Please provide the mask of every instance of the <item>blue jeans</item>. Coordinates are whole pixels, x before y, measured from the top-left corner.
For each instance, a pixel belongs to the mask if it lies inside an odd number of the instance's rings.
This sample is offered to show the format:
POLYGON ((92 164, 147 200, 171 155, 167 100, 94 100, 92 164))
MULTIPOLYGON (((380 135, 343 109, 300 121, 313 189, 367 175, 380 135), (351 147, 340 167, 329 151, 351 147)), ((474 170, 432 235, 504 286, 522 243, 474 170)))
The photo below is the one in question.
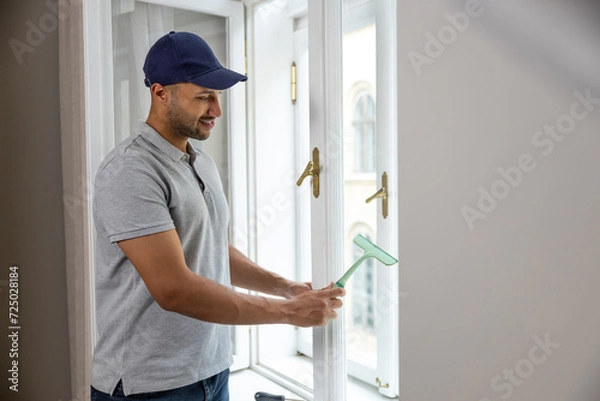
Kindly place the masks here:
POLYGON ((170 390, 148 393, 132 394, 128 396, 124 395, 121 380, 111 395, 101 392, 92 387, 91 390, 91 401, 120 401, 141 400, 164 401, 229 401, 229 391, 228 387, 229 369, 217 374, 217 375, 187 386, 170 390))

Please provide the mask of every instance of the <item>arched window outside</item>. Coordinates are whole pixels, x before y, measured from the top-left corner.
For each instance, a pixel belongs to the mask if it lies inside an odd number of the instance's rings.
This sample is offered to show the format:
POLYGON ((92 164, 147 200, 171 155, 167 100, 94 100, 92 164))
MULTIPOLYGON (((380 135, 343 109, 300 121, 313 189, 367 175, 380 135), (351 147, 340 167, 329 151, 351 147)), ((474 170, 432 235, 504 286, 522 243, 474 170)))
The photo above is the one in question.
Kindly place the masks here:
POLYGON ((357 98, 355 106, 352 124, 354 129, 355 139, 355 148, 354 168, 355 172, 366 173, 375 171, 375 103, 371 93, 363 92, 357 98))
MULTIPOLYGON (((353 287, 352 306, 352 320, 354 326, 368 332, 374 332, 375 326, 375 301, 376 297, 375 290, 375 262, 373 258, 367 258, 355 273, 352 283, 353 287)), ((354 245, 353 250, 353 260, 358 260, 363 254, 363 250, 354 245)), ((371 235, 361 230, 360 234, 372 241, 371 235)))

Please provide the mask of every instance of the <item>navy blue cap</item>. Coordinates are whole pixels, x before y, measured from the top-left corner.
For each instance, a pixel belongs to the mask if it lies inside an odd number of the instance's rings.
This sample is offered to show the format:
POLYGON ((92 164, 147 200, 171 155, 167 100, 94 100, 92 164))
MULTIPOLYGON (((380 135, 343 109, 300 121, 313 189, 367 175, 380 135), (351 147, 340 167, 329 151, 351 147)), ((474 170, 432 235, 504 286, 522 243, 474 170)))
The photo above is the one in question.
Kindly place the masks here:
POLYGON ((189 32, 172 32, 158 39, 150 49, 146 57, 143 69, 145 76, 144 83, 148 87, 155 83, 166 85, 188 82, 207 88, 217 90, 226 89, 241 81, 246 81, 247 77, 222 66, 207 43, 201 37, 189 32))

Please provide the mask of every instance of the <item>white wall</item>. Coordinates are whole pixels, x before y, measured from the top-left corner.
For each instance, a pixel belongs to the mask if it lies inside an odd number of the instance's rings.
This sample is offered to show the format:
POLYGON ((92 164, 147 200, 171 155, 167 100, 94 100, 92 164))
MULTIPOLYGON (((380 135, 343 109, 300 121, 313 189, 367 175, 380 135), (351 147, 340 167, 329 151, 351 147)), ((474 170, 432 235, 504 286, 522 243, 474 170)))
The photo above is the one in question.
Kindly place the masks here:
MULTIPOLYGON (((426 32, 436 34, 448 22, 444 14, 464 9, 465 2, 433 0, 425 2, 398 2, 400 216, 401 301, 400 330, 401 401, 434 400, 470 401, 499 400, 599 400, 600 392, 600 319, 598 315, 600 272, 600 158, 600 103, 560 142, 554 141, 553 152, 532 142, 536 132, 571 111, 575 92, 590 89, 592 97, 600 98, 600 86, 577 66, 590 67, 594 39, 598 37, 598 13, 577 1, 575 25, 548 25, 557 31, 540 31, 532 19, 526 19, 525 6, 508 2, 509 15, 494 11, 489 0, 481 0, 483 15, 471 19, 470 25, 418 74, 408 56, 410 50, 425 54, 426 32), (484 219, 475 220, 471 230, 461 212, 464 205, 476 209, 480 187, 501 189, 499 168, 515 166, 523 154, 530 154, 533 171, 522 172, 522 178, 484 219), (560 344, 546 353, 535 347, 534 335, 543 340, 547 333, 552 343, 560 344), (591 53, 560 53, 576 42, 591 53), (573 33, 579 24, 590 29, 579 38, 573 33), (565 41, 547 43, 551 33, 565 41), (529 40, 519 40, 524 31, 529 40)), ((566 10, 554 8, 548 10, 568 22, 566 10)), ((585 112, 580 105, 575 112, 585 112)))

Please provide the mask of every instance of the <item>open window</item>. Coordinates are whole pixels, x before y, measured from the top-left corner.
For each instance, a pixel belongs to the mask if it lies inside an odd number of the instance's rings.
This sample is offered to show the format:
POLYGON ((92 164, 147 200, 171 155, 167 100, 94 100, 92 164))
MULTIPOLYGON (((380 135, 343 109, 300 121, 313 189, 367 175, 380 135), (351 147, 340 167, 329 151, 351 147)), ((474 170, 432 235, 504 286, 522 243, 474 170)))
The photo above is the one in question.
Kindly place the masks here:
MULTIPOLYGON (((392 253, 397 252, 397 219, 394 204, 397 195, 395 157, 395 96, 389 89, 394 76, 393 25, 394 1, 322 1, 279 0, 247 3, 249 76, 249 140, 253 147, 249 163, 255 170, 249 175, 255 211, 267 210, 276 194, 285 200, 285 207, 267 221, 258 219, 254 225, 258 228, 253 242, 258 263, 291 278, 312 281, 315 286, 323 286, 338 279, 342 272, 351 265, 361 251, 352 241, 356 234, 363 234, 392 253), (309 178, 298 188, 295 182, 302 173, 316 146, 321 152, 321 193, 315 198, 309 178), (394 214, 382 217, 382 204, 364 202, 379 189, 384 171, 391 177, 388 189, 388 209, 394 214)), ((331 400, 355 399, 356 394, 346 394, 345 384, 361 382, 372 389, 371 397, 398 395, 398 272, 371 260, 362 266, 348 284, 344 309, 337 320, 324 329, 297 329, 285 326, 258 327, 253 333, 254 351, 251 368, 308 399, 331 400)))
MULTIPOLYGON (((86 3, 86 116, 89 158, 88 179, 91 183, 98 166, 109 151, 130 133, 137 120, 145 120, 150 98, 143 84, 142 67, 145 52, 156 39, 171 30, 191 30, 206 39, 224 65, 238 71, 248 70, 249 81, 223 93, 224 118, 209 140, 196 144, 212 155, 218 165, 231 209, 230 241, 259 264, 292 279, 311 282, 318 288, 337 280, 359 254, 351 239, 360 232, 390 252, 397 255, 397 181, 395 127, 395 74, 395 0, 293 0, 188 2, 181 0, 115 0, 86 3), (308 178, 302 186, 295 185, 316 147, 321 151, 321 192, 317 198, 308 178), (378 190, 384 171, 390 176, 387 197, 389 216, 384 216, 382 203, 365 203, 365 199, 378 190)), ((301 329, 283 325, 235 328, 235 369, 249 368, 306 398, 328 401, 353 400, 356 394, 346 394, 347 382, 364 383, 371 393, 394 397, 398 394, 398 310, 397 273, 370 259, 348 283, 348 296, 338 318, 325 328, 301 329)))

